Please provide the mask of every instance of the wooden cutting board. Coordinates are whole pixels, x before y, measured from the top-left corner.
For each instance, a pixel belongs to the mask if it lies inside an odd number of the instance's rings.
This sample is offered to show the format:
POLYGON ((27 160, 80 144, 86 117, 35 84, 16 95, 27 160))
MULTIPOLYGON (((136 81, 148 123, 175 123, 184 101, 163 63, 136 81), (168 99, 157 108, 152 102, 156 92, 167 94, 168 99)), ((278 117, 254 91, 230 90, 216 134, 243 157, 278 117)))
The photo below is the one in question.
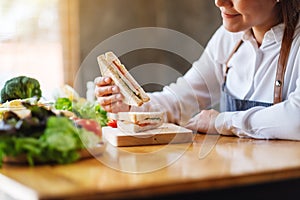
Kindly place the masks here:
POLYGON ((161 126, 155 129, 142 132, 135 133, 125 132, 122 131, 117 128, 108 127, 103 127, 102 130, 103 139, 107 141, 114 146, 121 147, 128 146, 151 145, 158 144, 181 143, 187 143, 193 141, 193 132, 190 130, 180 126, 170 123, 166 123, 161 126))

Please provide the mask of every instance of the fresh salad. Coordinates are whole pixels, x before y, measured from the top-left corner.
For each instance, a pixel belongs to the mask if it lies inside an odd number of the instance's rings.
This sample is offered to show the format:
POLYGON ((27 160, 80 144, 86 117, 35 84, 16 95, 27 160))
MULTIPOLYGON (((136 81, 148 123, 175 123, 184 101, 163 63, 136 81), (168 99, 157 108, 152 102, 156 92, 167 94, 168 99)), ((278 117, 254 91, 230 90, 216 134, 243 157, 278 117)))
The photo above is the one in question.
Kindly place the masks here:
POLYGON ((94 147, 101 142, 101 126, 105 126, 108 121, 106 113, 97 103, 88 102, 83 98, 78 98, 74 99, 74 96, 65 96, 57 97, 54 102, 45 104, 39 100, 42 94, 37 80, 22 76, 23 77, 16 77, 6 82, 1 92, 0 117, 0 168, 7 157, 17 158, 21 156, 25 156, 28 163, 32 166, 38 163, 54 163, 63 164, 77 161, 80 157, 80 150, 94 147), (23 92, 17 94, 15 87, 22 87, 23 92), (16 92, 9 92, 12 88, 16 92))

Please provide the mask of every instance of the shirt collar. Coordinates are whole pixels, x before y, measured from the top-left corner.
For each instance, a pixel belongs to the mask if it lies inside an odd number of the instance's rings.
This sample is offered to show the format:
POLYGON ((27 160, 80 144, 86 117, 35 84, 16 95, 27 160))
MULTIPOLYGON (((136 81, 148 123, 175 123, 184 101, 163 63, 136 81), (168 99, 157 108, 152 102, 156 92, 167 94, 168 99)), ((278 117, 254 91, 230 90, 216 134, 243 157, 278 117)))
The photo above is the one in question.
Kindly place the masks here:
POLYGON ((280 24, 279 24, 270 29, 267 33, 269 33, 269 35, 273 35, 270 37, 273 37, 277 43, 281 43, 281 42, 283 38, 285 25, 282 23, 280 24))
MULTIPOLYGON (((281 43, 283 37, 284 31, 284 24, 282 23, 273 27, 268 31, 265 34, 262 43, 273 41, 274 41, 275 39, 276 43, 281 43)), ((242 40, 247 41, 253 41, 254 39, 251 29, 249 29, 245 31, 244 32, 242 35, 242 40)))

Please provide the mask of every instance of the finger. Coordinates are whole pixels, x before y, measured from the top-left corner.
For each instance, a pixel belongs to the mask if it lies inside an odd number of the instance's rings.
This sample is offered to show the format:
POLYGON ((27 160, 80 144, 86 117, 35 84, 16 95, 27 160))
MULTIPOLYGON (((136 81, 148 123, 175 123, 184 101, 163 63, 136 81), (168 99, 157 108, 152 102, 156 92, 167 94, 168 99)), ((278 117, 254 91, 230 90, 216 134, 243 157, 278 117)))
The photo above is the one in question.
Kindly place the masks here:
POLYGON ((192 130, 196 132, 198 131, 197 122, 195 120, 191 120, 186 124, 183 126, 186 128, 192 130))
POLYGON ((109 96, 99 97, 97 98, 97 102, 102 106, 106 106, 114 103, 118 101, 122 101, 123 100, 123 96, 122 95, 118 93, 119 94, 114 94, 109 96))
POLYGON ((98 77, 96 78, 95 78, 94 82, 96 86, 103 86, 108 85, 112 83, 112 79, 109 77, 98 77))
POLYGON ((206 121, 205 115, 205 111, 202 111, 199 113, 191 119, 188 122, 185 126, 187 128, 192 130, 197 131, 201 133, 206 133, 208 128, 207 119, 206 121))
POLYGON ((112 108, 111 104, 107 105, 101 105, 101 106, 106 112, 110 112, 111 113, 112 112, 112 108))
POLYGON ((122 101, 119 101, 115 102, 111 104, 103 106, 103 109, 107 111, 108 112, 113 113, 117 113, 121 111, 124 111, 124 107, 125 105, 122 101))
POLYGON ((95 89, 95 96, 98 97, 106 96, 119 93, 119 88, 117 86, 113 85, 114 86, 102 86, 100 87, 96 86, 95 89))

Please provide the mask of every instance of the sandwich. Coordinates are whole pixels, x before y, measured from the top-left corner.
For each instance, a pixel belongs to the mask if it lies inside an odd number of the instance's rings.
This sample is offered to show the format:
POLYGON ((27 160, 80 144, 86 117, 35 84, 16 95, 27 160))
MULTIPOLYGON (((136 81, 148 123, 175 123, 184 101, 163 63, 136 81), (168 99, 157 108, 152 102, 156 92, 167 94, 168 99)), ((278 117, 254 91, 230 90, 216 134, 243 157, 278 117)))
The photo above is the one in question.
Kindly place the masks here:
POLYGON ((117 118, 117 126, 121 131, 126 132, 141 132, 153 129, 160 127, 163 123, 164 119, 164 113, 162 112, 119 112, 117 118))
POLYGON ((145 102, 149 101, 150 99, 149 97, 143 89, 131 75, 113 52, 108 52, 106 53, 101 55, 97 57, 97 59, 102 76, 106 76, 111 77, 114 83, 120 88, 120 92, 123 94, 124 98, 124 102, 130 105, 136 106, 140 106, 145 102))

